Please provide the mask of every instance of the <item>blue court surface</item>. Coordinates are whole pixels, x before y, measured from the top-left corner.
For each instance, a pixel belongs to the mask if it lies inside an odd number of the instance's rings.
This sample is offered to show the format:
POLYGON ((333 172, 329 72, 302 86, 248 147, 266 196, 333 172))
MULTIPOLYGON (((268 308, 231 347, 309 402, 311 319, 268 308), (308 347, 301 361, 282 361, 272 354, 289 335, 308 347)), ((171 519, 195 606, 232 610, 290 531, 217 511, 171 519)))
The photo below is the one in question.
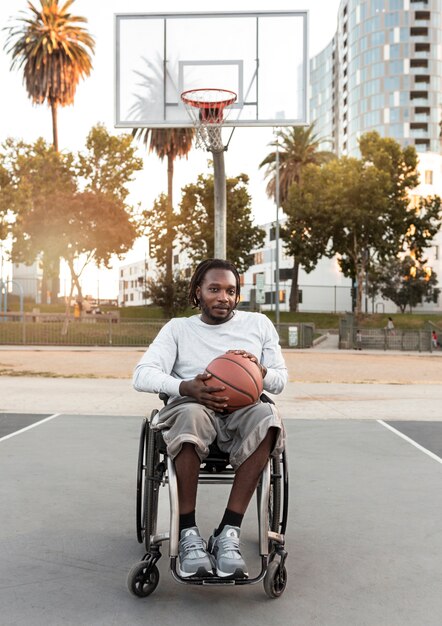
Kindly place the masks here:
MULTIPOLYGON (((439 626, 442 622, 442 508, 441 487, 442 465, 442 423, 363 420, 287 420, 290 475, 290 511, 287 538, 288 585, 280 600, 268 600, 261 584, 243 587, 193 587, 175 583, 168 572, 167 544, 163 545, 159 586, 148 599, 136 599, 126 590, 126 576, 131 566, 145 554, 135 535, 135 481, 141 417, 0 413, 0 623, 7 625, 54 625, 201 624, 307 625, 439 626)), ((200 486, 197 519, 203 536, 210 535, 224 509, 228 486, 200 486)), ((250 504, 242 532, 243 551, 252 575, 258 567, 255 504, 250 504)), ((159 530, 168 529, 168 496, 167 487, 161 488, 159 530)))

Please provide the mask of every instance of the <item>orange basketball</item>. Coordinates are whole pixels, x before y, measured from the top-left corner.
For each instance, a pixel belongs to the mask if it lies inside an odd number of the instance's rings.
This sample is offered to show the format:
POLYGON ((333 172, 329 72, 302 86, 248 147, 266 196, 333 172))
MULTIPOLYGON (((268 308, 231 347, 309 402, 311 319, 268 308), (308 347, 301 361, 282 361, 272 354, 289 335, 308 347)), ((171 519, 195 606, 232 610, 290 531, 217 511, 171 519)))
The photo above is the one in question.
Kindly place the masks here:
POLYGON ((263 380, 261 371, 258 365, 249 359, 239 354, 231 353, 225 353, 212 361, 206 368, 206 372, 213 376, 205 383, 209 386, 214 386, 221 385, 225 386, 225 390, 213 394, 219 396, 227 396, 229 397, 227 410, 230 412, 257 402, 263 390, 263 380))

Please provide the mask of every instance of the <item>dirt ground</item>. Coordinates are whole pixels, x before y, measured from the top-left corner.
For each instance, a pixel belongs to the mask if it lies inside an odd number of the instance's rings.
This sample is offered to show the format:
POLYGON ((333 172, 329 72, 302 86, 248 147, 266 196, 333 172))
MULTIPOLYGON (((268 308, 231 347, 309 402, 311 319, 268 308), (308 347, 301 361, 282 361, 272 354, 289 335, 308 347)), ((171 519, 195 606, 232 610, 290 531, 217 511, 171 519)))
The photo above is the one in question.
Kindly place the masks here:
MULTIPOLYGON (((442 353, 399 353, 338 351, 330 352, 310 350, 285 350, 284 354, 289 371, 290 382, 321 383, 368 383, 413 384, 442 384, 442 353)), ((0 376, 33 376, 79 378, 130 378, 134 367, 145 350, 137 348, 96 348, 69 348, 65 349, 37 348, 11 349, 0 347, 0 376)))

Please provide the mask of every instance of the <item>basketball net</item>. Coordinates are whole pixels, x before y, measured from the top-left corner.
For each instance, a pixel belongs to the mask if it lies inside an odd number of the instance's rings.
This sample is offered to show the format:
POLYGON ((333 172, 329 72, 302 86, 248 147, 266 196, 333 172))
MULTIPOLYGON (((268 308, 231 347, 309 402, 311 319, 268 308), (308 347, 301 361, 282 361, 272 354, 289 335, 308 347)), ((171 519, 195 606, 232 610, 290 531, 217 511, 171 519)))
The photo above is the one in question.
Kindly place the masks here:
POLYGON ((208 88, 206 89, 197 89, 185 91, 181 95, 181 99, 194 126, 196 131, 196 146, 203 149, 213 152, 221 152, 225 149, 222 139, 222 127, 230 111, 230 106, 236 101, 237 95, 233 92, 228 90, 208 88))

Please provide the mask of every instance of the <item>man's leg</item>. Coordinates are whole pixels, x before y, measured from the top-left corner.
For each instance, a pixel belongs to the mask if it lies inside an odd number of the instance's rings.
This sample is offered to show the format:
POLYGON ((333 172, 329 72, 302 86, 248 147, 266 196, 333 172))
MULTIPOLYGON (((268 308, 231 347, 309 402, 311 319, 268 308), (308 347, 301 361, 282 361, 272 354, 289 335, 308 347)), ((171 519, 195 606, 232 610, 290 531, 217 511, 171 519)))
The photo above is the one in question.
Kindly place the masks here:
POLYGON ((234 481, 224 515, 219 527, 215 531, 209 542, 209 551, 216 557, 216 571, 219 576, 233 578, 244 577, 248 576, 247 568, 239 549, 239 537, 241 522, 255 490, 262 472, 275 445, 278 429, 272 426, 258 447, 239 467, 236 471, 234 481))
POLYGON ((179 453, 175 458, 175 463, 177 478, 179 506, 180 515, 185 515, 195 511, 199 472, 200 466, 200 460, 196 452, 194 444, 189 443, 184 443, 179 453))
POLYGON ((180 534, 178 572, 184 578, 195 576, 202 577, 211 576, 213 572, 212 563, 206 549, 206 545, 199 533, 195 519, 195 510, 200 460, 192 443, 183 443, 181 450, 175 458, 174 462, 176 470, 180 516, 179 523, 180 534))

